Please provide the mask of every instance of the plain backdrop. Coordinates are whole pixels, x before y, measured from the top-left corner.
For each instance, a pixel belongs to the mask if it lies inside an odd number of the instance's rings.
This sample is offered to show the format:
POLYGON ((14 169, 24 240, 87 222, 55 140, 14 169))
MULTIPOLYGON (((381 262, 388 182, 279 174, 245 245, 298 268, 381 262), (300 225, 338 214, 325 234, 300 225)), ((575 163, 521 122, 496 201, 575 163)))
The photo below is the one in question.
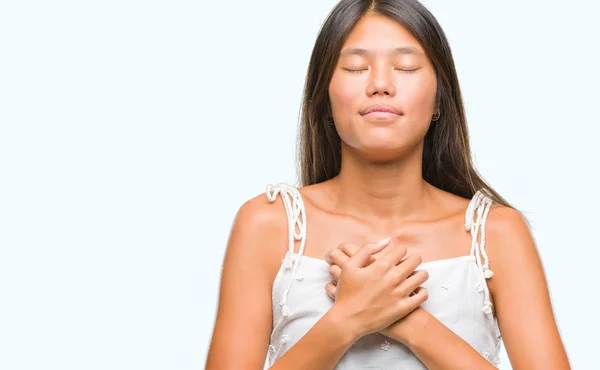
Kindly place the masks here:
MULTIPOLYGON (((299 106, 307 64, 319 28, 335 0, 188 1, 184 0, 27 1, 0 1, 0 369, 196 369, 204 367, 216 310, 221 264, 231 223, 241 203, 263 192, 267 183, 296 182, 294 159, 299 106)), ((598 239, 599 103, 598 7, 595 1, 467 1, 429 0, 424 2, 438 19, 451 42, 466 107, 476 167, 499 192, 529 217, 545 268, 562 337, 575 369, 591 369, 597 361, 599 243, 598 239)), ((501 369, 511 369, 503 353, 501 369)))

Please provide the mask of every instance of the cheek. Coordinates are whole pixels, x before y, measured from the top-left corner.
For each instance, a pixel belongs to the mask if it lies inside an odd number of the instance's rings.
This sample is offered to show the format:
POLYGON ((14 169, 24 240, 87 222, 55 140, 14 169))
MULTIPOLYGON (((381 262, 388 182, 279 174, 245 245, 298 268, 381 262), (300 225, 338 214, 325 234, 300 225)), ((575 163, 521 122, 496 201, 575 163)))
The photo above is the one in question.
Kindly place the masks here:
POLYGON ((329 94, 332 110, 334 115, 340 117, 352 112, 355 104, 361 96, 361 92, 365 89, 351 79, 337 77, 334 73, 329 89, 329 94))
POLYGON ((435 103, 435 98, 437 87, 436 76, 429 76, 424 78, 415 80, 411 82, 411 86, 405 86, 405 89, 399 88, 399 92, 402 96, 401 100, 404 102, 403 106, 405 113, 411 116, 418 116, 416 117, 427 115, 433 110, 435 103))

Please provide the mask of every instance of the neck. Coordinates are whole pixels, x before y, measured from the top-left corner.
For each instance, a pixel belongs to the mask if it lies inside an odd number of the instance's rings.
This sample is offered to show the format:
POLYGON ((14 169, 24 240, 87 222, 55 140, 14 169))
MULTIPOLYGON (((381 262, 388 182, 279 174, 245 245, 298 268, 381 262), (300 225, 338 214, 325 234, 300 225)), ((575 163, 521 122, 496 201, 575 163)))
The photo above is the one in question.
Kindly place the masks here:
POLYGON ((409 155, 393 162, 381 163, 373 163, 350 153, 348 149, 342 156, 341 170, 338 176, 332 180, 336 195, 335 200, 335 207, 338 212, 363 219, 373 221, 384 220, 394 222, 399 222, 417 217, 422 214, 431 186, 422 179, 422 150, 416 150, 409 155))

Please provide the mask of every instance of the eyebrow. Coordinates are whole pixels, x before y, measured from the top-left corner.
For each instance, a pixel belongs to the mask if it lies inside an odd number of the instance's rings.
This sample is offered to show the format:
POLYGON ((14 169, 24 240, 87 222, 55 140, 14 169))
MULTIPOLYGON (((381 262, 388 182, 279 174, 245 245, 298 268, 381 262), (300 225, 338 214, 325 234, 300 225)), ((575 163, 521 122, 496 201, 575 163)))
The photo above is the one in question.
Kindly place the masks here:
MULTIPOLYGON (((399 47, 391 51, 390 50, 390 55, 406 54, 421 55, 425 55, 420 50, 414 47, 399 47)), ((373 54, 372 50, 368 50, 363 48, 350 48, 345 50, 340 53, 340 57, 348 55, 352 55, 369 56, 373 54)))

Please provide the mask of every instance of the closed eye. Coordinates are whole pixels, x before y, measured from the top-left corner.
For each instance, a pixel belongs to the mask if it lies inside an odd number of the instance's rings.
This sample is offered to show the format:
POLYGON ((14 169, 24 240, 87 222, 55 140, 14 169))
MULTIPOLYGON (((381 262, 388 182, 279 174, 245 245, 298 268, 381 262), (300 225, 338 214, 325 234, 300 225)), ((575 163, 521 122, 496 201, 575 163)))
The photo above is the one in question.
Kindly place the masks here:
POLYGON ((360 73, 367 70, 368 69, 352 69, 344 68, 344 70, 345 70, 352 73, 360 73))
POLYGON ((394 70, 402 71, 408 73, 412 73, 416 72, 419 68, 415 68, 417 69, 396 69, 394 70))
MULTIPOLYGON (((369 69, 352 69, 344 68, 344 70, 348 71, 348 72, 357 74, 367 70, 369 69)), ((418 68, 414 69, 395 69, 393 70, 400 71, 407 73, 413 73, 420 69, 418 68)))

